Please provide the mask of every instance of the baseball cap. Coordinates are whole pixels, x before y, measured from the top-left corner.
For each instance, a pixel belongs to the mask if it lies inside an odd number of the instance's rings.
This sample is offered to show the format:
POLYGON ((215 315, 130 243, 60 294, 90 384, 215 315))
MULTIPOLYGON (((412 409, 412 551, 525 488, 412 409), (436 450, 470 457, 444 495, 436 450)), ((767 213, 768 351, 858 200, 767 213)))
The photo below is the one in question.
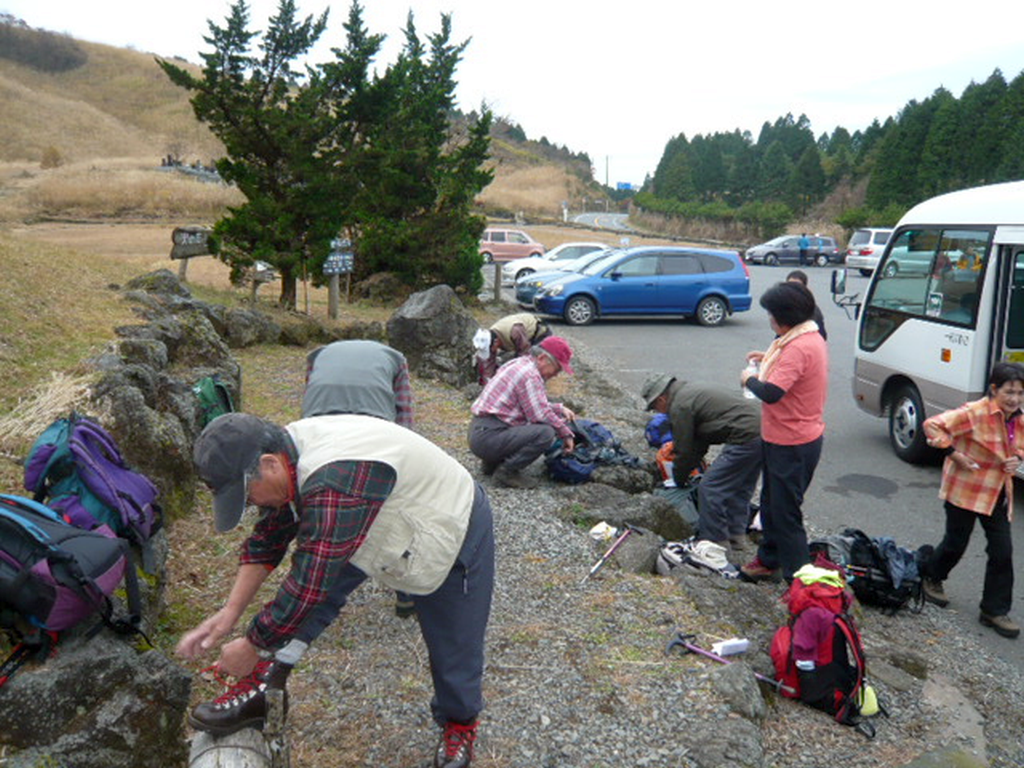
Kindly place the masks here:
POLYGON ((248 474, 256 465, 260 456, 265 453, 264 446, 268 445, 278 427, 253 415, 235 412, 222 415, 211 421, 196 440, 193 452, 193 462, 200 478, 212 492, 215 526, 217 532, 228 532, 237 525, 245 509, 248 492, 248 474))
POLYGON ((666 373, 658 373, 648 377, 643 386, 640 394, 646 405, 646 410, 651 410, 655 401, 676 378, 666 373))
POLYGON ((539 346, 555 359, 559 365, 561 370, 571 376, 574 372, 570 364, 573 353, 569 345, 565 339, 555 336, 549 336, 540 342, 539 346))

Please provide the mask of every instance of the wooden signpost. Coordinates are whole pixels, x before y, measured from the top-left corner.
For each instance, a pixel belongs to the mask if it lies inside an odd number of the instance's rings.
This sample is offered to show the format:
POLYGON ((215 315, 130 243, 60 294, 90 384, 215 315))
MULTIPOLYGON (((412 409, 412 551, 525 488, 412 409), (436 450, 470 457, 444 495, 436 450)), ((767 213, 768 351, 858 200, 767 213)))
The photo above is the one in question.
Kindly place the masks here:
POLYGON ((339 308, 339 275, 346 274, 346 304, 350 299, 351 275, 354 268, 354 254, 351 243, 348 239, 339 239, 331 240, 331 249, 323 265, 323 274, 329 277, 329 298, 328 313, 330 319, 337 319, 339 308))
POLYGON ((188 259, 195 256, 212 254, 209 245, 209 240, 212 230, 208 227, 192 225, 174 228, 172 235, 172 247, 170 255, 171 260, 180 260, 178 277, 180 281, 185 282, 188 259))

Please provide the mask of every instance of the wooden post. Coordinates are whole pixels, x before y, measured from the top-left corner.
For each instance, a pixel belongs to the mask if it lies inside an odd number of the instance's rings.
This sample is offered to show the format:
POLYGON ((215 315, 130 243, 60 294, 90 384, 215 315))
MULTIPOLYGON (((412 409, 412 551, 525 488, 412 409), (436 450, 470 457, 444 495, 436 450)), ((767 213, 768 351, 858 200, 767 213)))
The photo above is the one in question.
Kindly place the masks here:
POLYGON ((494 273, 494 300, 496 303, 500 301, 501 295, 501 287, 502 263, 498 261, 493 261, 494 273))
POLYGON ((232 734, 219 736, 204 732, 198 732, 192 742, 189 759, 189 768, 272 768, 272 759, 269 745, 261 732, 253 728, 246 728, 232 734))
POLYGON ((330 319, 335 320, 338 318, 339 310, 339 300, 340 282, 338 274, 331 274, 329 278, 328 293, 329 304, 328 305, 328 315, 330 319))

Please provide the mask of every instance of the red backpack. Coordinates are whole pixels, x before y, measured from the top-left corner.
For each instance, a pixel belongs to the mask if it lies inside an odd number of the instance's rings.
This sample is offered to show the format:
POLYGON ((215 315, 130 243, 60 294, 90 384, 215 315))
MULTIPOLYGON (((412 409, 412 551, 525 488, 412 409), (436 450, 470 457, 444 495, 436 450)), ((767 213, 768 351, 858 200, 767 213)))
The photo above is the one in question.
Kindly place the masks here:
POLYGON ((854 598, 844 581, 841 587, 827 582, 801 579, 799 570, 782 599, 788 605, 790 615, 787 624, 779 628, 773 637, 770 652, 783 695, 795 698, 833 715, 837 722, 858 727, 869 736, 873 736, 873 727, 860 719, 859 698, 864 685, 865 663, 860 633, 848 611, 854 598))

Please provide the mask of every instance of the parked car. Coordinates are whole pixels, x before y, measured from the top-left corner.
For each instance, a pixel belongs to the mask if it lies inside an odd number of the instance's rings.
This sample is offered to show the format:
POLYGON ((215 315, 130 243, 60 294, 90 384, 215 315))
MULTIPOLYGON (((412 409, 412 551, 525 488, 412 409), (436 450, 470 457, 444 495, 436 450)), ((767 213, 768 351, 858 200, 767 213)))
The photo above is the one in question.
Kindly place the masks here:
POLYGON ((517 303, 522 307, 534 310, 534 298, 538 290, 543 287, 566 277, 571 274, 581 272, 587 267, 596 262, 610 257, 619 250, 610 248, 599 251, 594 251, 569 262, 564 262, 558 268, 525 276, 517 280, 515 284, 515 295, 517 303))
POLYGON ((566 263, 592 252, 607 249, 607 244, 592 242, 572 242, 559 245, 539 257, 529 257, 508 262, 503 266, 502 273, 503 284, 511 284, 520 278, 533 273, 557 269, 566 263))
POLYGON ((539 289, 534 300, 535 310, 544 314, 562 316, 569 325, 587 325, 599 316, 672 314, 695 317, 703 326, 721 325, 730 313, 749 310, 752 302, 749 271, 736 252, 682 247, 640 246, 620 250, 606 258, 598 260, 578 273, 570 274, 539 289))
POLYGON ((848 267, 858 269, 863 276, 870 276, 877 265, 891 234, 893 230, 888 228, 862 228, 854 231, 848 243, 846 253, 846 263, 848 267))
MULTIPOLYGON (((786 262, 800 263, 799 235, 787 235, 775 238, 765 243, 751 247, 745 252, 744 257, 748 262, 773 266, 786 262)), ((807 255, 816 266, 826 266, 831 262, 842 263, 846 253, 838 245, 833 237, 819 235, 808 235, 809 244, 807 255)))
POLYGON ((479 250, 485 263, 530 257, 538 257, 544 254, 546 250, 543 245, 521 230, 500 228, 486 228, 481 238, 479 250))

